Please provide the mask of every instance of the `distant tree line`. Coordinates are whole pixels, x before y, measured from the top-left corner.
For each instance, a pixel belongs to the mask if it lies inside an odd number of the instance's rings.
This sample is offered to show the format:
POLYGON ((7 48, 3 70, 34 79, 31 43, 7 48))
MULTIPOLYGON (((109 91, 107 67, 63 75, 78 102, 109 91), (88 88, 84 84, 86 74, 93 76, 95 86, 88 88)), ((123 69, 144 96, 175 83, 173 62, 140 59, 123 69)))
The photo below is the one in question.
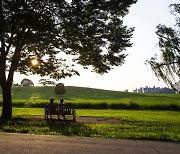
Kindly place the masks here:
POLYGON ((39 85, 40 84, 44 86, 52 86, 50 85, 54 86, 57 84, 53 81, 46 79, 40 79, 39 81, 39 85))
POLYGON ((20 84, 16 83, 13 84, 13 86, 34 86, 34 84, 32 80, 25 78, 23 79, 22 80, 20 84))
MULTIPOLYGON (((34 85, 33 81, 27 78, 26 78, 22 79, 22 80, 20 84, 18 83, 13 83, 13 86, 34 86, 34 85)), ((39 80, 39 84, 41 84, 43 86, 55 86, 56 84, 54 81, 46 79, 41 79, 39 80)))

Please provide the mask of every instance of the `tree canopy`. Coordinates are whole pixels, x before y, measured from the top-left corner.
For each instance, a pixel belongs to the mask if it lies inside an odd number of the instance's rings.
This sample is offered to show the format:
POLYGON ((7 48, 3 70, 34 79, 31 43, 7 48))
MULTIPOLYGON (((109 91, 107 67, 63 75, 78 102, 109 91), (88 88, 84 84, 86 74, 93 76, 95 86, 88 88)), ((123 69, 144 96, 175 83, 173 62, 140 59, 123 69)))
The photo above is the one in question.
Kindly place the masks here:
MULTIPOLYGON (((115 0, 111 1, 99 0, 91 0, 87 1, 79 0, 70 1, 64 0, 60 1, 56 0, 46 0, 42 1, 28 0, 17 0, 13 1, 2 1, 1 4, 1 43, 1 56, 4 53, 9 61, 7 64, 14 64, 14 69, 24 74, 31 72, 34 74, 46 75, 50 77, 58 79, 69 75, 78 74, 75 70, 69 68, 64 62, 60 52, 65 52, 66 54, 75 55, 73 61, 84 66, 93 66, 93 71, 100 73, 106 72, 112 68, 112 66, 117 66, 122 64, 126 55, 122 51, 131 46, 130 39, 132 35, 133 28, 129 28, 123 26, 122 17, 128 13, 128 8, 131 4, 137 2, 134 0, 115 0), (35 67, 30 62, 36 57, 40 64, 35 67), (107 48, 104 52, 103 48, 107 48)), ((12 70, 12 65, 6 68, 12 70)))
POLYGON ((21 86, 34 86, 34 84, 32 80, 25 78, 21 81, 21 86))
POLYGON ((53 81, 46 79, 40 79, 39 82, 39 84, 42 84, 44 86, 49 86, 47 85, 51 86, 50 85, 54 86, 56 83, 53 81))
POLYGON ((125 52, 126 48, 132 46, 130 39, 132 36, 133 29, 123 25, 123 18, 128 12, 129 7, 137 1, 135 0, 44 0, 40 1, 36 0, 0 0, 0 83, 3 93, 3 115, 11 114, 9 106, 12 106, 10 91, 12 85, 14 72, 16 71, 22 74, 37 74, 58 80, 67 76, 78 75, 80 74, 72 67, 67 64, 63 56, 65 54, 73 56, 73 64, 79 64, 86 68, 86 67, 91 66, 94 71, 101 74, 109 71, 115 66, 122 65, 127 55, 125 52))
POLYGON ((56 95, 62 96, 61 95, 65 94, 65 88, 63 83, 58 83, 55 87, 54 91, 56 95))
POLYGON ((170 4, 171 12, 175 17, 176 21, 176 25, 175 23, 174 27, 168 27, 164 25, 159 25, 158 24, 156 33, 159 39, 158 46, 162 54, 159 61, 158 56, 156 55, 149 60, 147 61, 150 65, 153 71, 158 78, 163 80, 163 81, 174 89, 177 90, 175 83, 180 80, 180 4, 170 4))

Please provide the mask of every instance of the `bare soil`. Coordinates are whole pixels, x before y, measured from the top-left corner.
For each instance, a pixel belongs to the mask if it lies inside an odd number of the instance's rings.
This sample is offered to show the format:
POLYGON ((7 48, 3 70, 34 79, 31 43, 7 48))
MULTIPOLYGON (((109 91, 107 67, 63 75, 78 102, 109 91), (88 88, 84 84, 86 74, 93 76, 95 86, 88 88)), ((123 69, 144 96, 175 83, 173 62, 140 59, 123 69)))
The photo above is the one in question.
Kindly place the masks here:
MULTIPOLYGON (((59 120, 57 116, 53 116, 51 120, 50 118, 47 120, 52 121, 60 123, 69 123, 84 124, 122 124, 123 122, 122 120, 107 118, 98 118, 85 116, 81 117, 76 117, 76 122, 73 122, 72 120, 72 116, 66 116, 66 120, 64 120, 61 116, 59 120)), ((33 119, 40 120, 44 120, 44 116, 31 116, 28 118, 33 119)))

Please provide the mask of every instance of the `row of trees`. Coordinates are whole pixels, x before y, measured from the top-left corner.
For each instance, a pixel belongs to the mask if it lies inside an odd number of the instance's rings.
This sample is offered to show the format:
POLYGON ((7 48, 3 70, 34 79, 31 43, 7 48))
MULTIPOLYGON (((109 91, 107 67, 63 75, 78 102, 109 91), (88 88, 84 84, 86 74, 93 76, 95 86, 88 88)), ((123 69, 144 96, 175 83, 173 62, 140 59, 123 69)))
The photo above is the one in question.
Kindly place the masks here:
MULTIPOLYGON (((20 84, 17 83, 12 85, 15 86, 34 86, 34 84, 32 80, 25 78, 23 79, 22 80, 20 84)), ((57 84, 55 82, 47 79, 41 79, 39 80, 39 84, 40 84, 44 86, 54 86, 57 84)))
POLYGON ((14 86, 34 86, 34 84, 32 80, 25 78, 24 78, 19 85, 18 83, 14 84, 12 85, 14 86))

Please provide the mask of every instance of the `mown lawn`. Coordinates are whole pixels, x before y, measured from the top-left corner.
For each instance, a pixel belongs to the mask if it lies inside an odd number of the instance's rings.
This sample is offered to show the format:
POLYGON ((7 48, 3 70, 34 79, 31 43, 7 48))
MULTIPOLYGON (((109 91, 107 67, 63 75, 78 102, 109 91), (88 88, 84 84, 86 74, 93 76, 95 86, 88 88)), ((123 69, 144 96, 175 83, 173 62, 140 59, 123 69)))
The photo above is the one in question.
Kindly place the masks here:
MULTIPOLYGON (((100 117, 118 119, 122 120, 123 124, 79 124, 78 122, 74 123, 58 123, 53 121, 39 120, 31 117, 37 115, 44 116, 44 106, 49 102, 49 98, 56 98, 55 102, 59 101, 57 97, 54 94, 54 87, 12 87, 13 107, 13 116, 12 120, 6 121, 0 120, 0 132, 15 132, 19 133, 42 134, 66 135, 89 136, 94 136, 112 138, 146 139, 151 140, 180 141, 180 94, 142 94, 121 92, 87 88, 75 87, 66 87, 66 94, 62 95, 66 102, 71 102, 78 108, 83 108, 81 109, 77 109, 77 116, 81 116, 100 117), (121 110, 123 109, 132 109, 130 110, 121 110), (118 109, 120 110, 113 110, 118 109)), ((2 96, 0 91, 0 105, 2 105, 2 96)), ((0 114, 2 109, 0 106, 0 114)))
MULTIPOLYGON (((63 135, 73 136, 74 135, 79 136, 83 136, 115 138, 142 139, 152 140, 175 141, 180 141, 180 112, 172 111, 151 111, 129 110, 77 110, 77 116, 103 117, 108 118, 120 119, 124 122, 121 124, 79 124, 78 122, 74 123, 59 123, 49 120, 50 121, 42 120, 36 120, 29 117, 35 115, 44 115, 44 109, 40 108, 13 108, 13 119, 8 121, 4 121, 0 120, 0 132, 14 132, 21 133, 40 134, 63 135)), ((0 110, 1 113, 1 107, 0 110)))
MULTIPOLYGON (((70 87, 66 87, 66 93, 62 96, 65 100, 65 102, 70 102, 77 106, 75 107, 78 108, 82 108, 105 109, 109 108, 114 109, 138 109, 145 110, 143 109, 158 110, 173 110, 180 111, 180 95, 178 94, 149 94, 131 93, 115 91, 95 89, 89 88, 78 87, 74 87, 68 86, 70 87)), ((12 90, 13 106, 18 107, 43 107, 49 102, 49 98, 55 98, 55 102, 59 102, 59 98, 55 96, 54 91, 54 87, 13 87, 12 90)), ((2 96, 0 91, 0 105, 2 105, 2 96)))

